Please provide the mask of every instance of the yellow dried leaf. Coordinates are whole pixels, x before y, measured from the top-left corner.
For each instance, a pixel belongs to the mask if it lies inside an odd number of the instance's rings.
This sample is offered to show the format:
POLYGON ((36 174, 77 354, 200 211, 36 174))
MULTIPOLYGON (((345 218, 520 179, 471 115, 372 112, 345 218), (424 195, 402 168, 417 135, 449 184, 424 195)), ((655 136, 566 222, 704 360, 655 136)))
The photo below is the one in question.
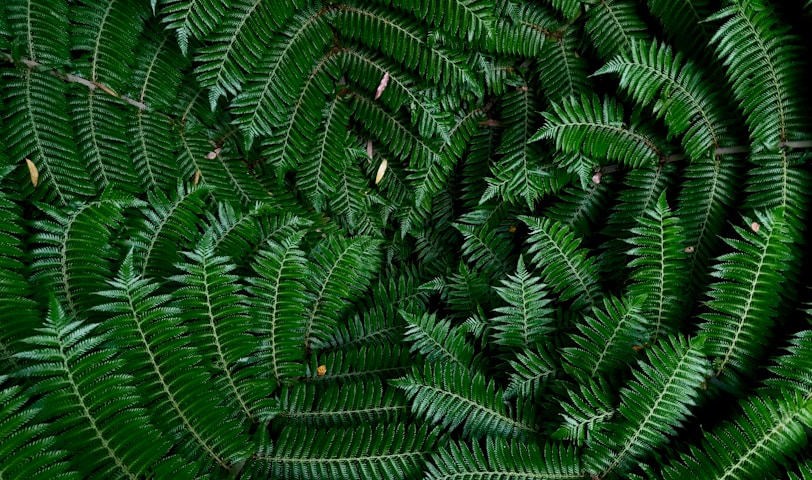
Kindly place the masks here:
POLYGON ((197 170, 196 170, 193 181, 193 185, 196 186, 197 186, 201 177, 201 173, 199 169, 197 170))
POLYGON ((321 365, 317 367, 317 372, 316 372, 318 376, 322 376, 325 375, 327 370, 326 365, 321 365))
POLYGON ((375 185, 379 184, 383 177, 387 169, 388 163, 386 159, 383 159, 380 165, 375 178, 375 185))
POLYGON ((25 160, 30 174, 30 178, 33 185, 35 188, 38 184, 39 178, 39 174, 38 170, 36 166, 30 159, 26 158, 25 160))

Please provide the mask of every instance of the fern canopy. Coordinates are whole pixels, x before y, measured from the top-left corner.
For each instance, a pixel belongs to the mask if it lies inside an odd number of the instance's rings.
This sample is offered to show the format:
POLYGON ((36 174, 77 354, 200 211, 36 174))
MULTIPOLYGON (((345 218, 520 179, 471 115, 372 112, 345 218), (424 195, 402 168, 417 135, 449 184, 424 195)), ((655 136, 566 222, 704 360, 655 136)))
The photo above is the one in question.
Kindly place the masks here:
POLYGON ((808 220, 812 105, 804 82, 809 73, 812 1, 751 0, 5 0, 0 11, 0 322, 0 478, 65 479, 521 479, 812 479, 809 441, 812 394, 808 220))

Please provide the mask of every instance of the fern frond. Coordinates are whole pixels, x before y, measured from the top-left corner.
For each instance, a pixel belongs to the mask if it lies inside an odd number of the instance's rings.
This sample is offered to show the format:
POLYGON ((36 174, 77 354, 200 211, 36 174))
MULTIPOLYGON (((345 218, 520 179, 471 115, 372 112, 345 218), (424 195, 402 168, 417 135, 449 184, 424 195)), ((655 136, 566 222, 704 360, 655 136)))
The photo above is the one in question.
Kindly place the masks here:
POLYGON ((177 139, 173 134, 168 118, 153 112, 140 110, 130 117, 128 128, 128 133, 130 137, 130 147, 136 172, 141 181, 141 190, 162 190, 169 193, 180 179, 174 153, 177 149, 177 139))
POLYGON ((539 55, 537 70, 543 91, 548 99, 552 102, 561 102, 571 97, 580 97, 594 90, 593 83, 588 76, 589 64, 579 51, 581 47, 579 37, 580 30, 569 24, 564 31, 565 25, 554 33, 553 39, 545 43, 539 55))
POLYGON ((516 354, 515 360, 510 360, 509 363, 513 371, 510 375, 509 383, 504 395, 506 400, 516 397, 520 399, 532 399, 537 397, 547 383, 559 373, 559 366, 550 354, 540 346, 526 349, 516 354))
POLYGON ((74 52, 81 52, 81 56, 73 65, 86 75, 89 81, 105 85, 116 92, 121 92, 129 78, 130 71, 135 63, 134 55, 138 50, 132 49, 143 26, 143 19, 148 15, 147 5, 143 2, 131 2, 124 0, 82 0, 71 7, 72 25, 71 38, 74 52))
POLYGON ((76 471, 69 470, 68 452, 57 446, 57 438, 47 434, 48 425, 40 422, 37 417, 42 410, 42 406, 35 406, 30 403, 30 397, 21 386, 9 384, 7 376, 0 376, 0 433, 4 441, 0 445, 0 474, 4 478, 10 478, 77 480, 81 478, 76 471))
POLYGON ((382 425, 373 426, 361 425, 355 428, 336 428, 324 430, 294 426, 287 427, 282 431, 272 454, 267 455, 259 454, 254 456, 249 472, 254 472, 257 478, 295 478, 305 480, 336 480, 348 478, 372 478, 384 480, 398 480, 404 478, 416 478, 421 472, 426 458, 434 448, 437 441, 435 434, 430 433, 425 426, 421 428, 402 424, 392 426, 382 425))
POLYGON ((704 335, 708 337, 704 351, 714 359, 714 369, 716 377, 730 372, 737 377, 752 375, 752 368, 764 352, 781 298, 783 274, 789 267, 792 258, 782 209, 765 212, 756 212, 754 219, 743 218, 747 228, 734 227, 741 239, 724 239, 735 251, 720 256, 712 274, 718 281, 712 285, 707 304, 712 311, 699 316, 705 321, 700 327, 704 335))
POLYGON ((693 160, 704 158, 718 148, 731 145, 732 128, 729 115, 718 90, 714 90, 712 82, 704 76, 699 68, 690 61, 684 61, 680 53, 674 54, 669 46, 655 42, 645 42, 633 41, 630 47, 598 70, 596 74, 615 73, 619 75, 621 87, 627 90, 634 100, 642 105, 652 105, 656 116, 662 118, 673 136, 683 136, 682 143, 688 156, 693 160))
POLYGON ((774 360, 770 370, 775 376, 768 378, 764 381, 768 389, 777 393, 795 391, 802 394, 812 391, 812 373, 807 367, 812 359, 812 330, 804 330, 790 337, 789 346, 785 348, 783 354, 774 360))
MULTIPOLYGON (((0 267, 0 303, 5 307, 0 310, 0 376, 13 372, 18 366, 13 354, 25 346, 20 342, 33 332, 34 328, 40 325, 41 321, 37 309, 37 304, 33 299, 33 293, 26 265, 27 257, 25 253, 23 240, 25 233, 22 208, 14 202, 14 191, 6 186, 13 167, 0 167, 0 267)), ((4 160, 0 158, 0 164, 4 160)))
POLYGON ((689 341, 678 335, 665 338, 648 351, 648 361, 640 364, 640 370, 634 370, 634 379, 620 391, 621 402, 618 410, 619 416, 608 424, 605 430, 595 433, 595 440, 602 446, 594 445, 586 454, 585 460, 589 472, 603 478, 607 476, 622 478, 641 459, 651 454, 653 450, 667 442, 669 437, 674 435, 675 429, 682 425, 690 414, 690 407, 696 402, 701 386, 711 372, 710 364, 702 353, 704 339, 689 341))
POLYGON ((209 229, 193 252, 183 252, 187 262, 175 265, 181 274, 168 278, 180 285, 172 292, 172 304, 182 312, 180 318, 188 329, 191 341, 200 357, 213 359, 212 378, 208 381, 222 384, 220 388, 228 397, 220 400, 235 410, 241 410, 253 423, 271 417, 271 406, 267 400, 268 382, 264 377, 265 370, 250 361, 246 362, 261 346, 261 342, 251 333, 252 321, 246 296, 237 282, 239 276, 231 274, 237 267, 229 263, 228 257, 216 256, 213 231, 209 229))
POLYGON ((247 437, 234 419, 232 410, 219 404, 224 395, 220 384, 210 382, 210 373, 202 358, 191 347, 192 340, 188 335, 186 327, 178 322, 179 309, 168 305, 171 296, 155 294, 159 285, 136 275, 132 251, 125 257, 116 278, 110 281, 110 289, 97 292, 107 300, 93 308, 111 317, 100 324, 100 328, 109 334, 122 353, 123 362, 138 388, 155 425, 174 435, 176 448, 197 459, 191 466, 196 474, 204 474, 218 467, 228 470, 235 463, 245 459, 247 450, 247 437))
MULTIPOLYGON (((18 354, 18 358, 31 361, 18 372, 21 376, 34 380, 38 394, 45 396, 43 408, 56 414, 51 424, 52 431, 58 434, 60 442, 71 447, 71 464, 85 479, 90 476, 126 478, 134 479, 146 474, 170 452, 171 445, 150 422, 146 410, 141 406, 130 376, 122 373, 124 361, 113 349, 100 348, 102 344, 110 340, 110 332, 101 334, 96 331, 97 325, 75 321, 52 300, 47 318, 37 334, 27 339, 30 348, 18 354)), ((174 456, 163 461, 174 464, 172 470, 183 470, 180 459, 174 456)), ((187 469, 184 478, 191 478, 187 469)))
POLYGON ((532 262, 539 267, 541 275, 552 290, 559 294, 560 301, 566 301, 574 298, 573 305, 576 309, 594 305, 601 295, 598 285, 598 275, 597 266, 592 258, 587 258, 587 250, 580 248, 581 241, 565 226, 559 222, 548 219, 540 219, 524 216, 518 217, 531 229, 527 242, 529 246, 528 253, 533 255, 532 262))
POLYGON ((586 3, 581 0, 549 0, 548 2, 556 9, 561 12, 564 17, 568 19, 572 19, 582 12, 582 4, 586 3))
POLYGON ((20 72, 6 73, 8 80, 4 84, 4 118, 3 139, 14 162, 23 162, 28 159, 36 165, 40 173, 40 189, 47 187, 53 190, 59 203, 65 205, 73 201, 93 196, 98 193, 86 169, 76 161, 77 149, 70 121, 67 115, 66 87, 61 80, 49 74, 29 69, 20 72))
POLYGON ((628 292, 631 297, 645 297, 640 309, 640 314, 647 319, 645 326, 650 332, 652 343, 663 334, 667 335, 679 330, 680 324, 679 320, 684 316, 685 306, 684 289, 686 285, 686 270, 688 255, 684 249, 685 241, 678 218, 674 217, 668 207, 664 190, 660 196, 656 204, 645 212, 644 216, 638 219, 638 226, 629 230, 633 236, 625 240, 633 247, 626 253, 634 257, 628 264, 632 270, 628 292))
POLYGON ((134 98, 145 104, 153 111, 159 111, 176 103, 180 84, 184 71, 190 62, 182 56, 171 36, 168 32, 163 31, 156 25, 149 23, 145 28, 142 40, 139 45, 139 52, 136 59, 136 67, 132 69, 132 75, 130 81, 135 90, 134 98))
POLYGON ((347 240, 337 236, 331 236, 317 245, 311 253, 312 262, 309 263, 308 273, 305 278, 305 284, 314 301, 307 306, 304 334, 305 348, 309 349, 311 343, 315 338, 322 343, 336 327, 350 304, 361 296, 367 289, 379 267, 380 241, 362 237, 347 240))
POLYGON ((349 2, 337 7, 331 22, 341 35, 357 40, 369 47, 381 52, 410 69, 415 71, 423 78, 456 91, 470 91, 477 97, 483 96, 482 86, 467 62, 467 57, 450 49, 442 47, 439 43, 430 39, 427 30, 414 18, 392 10, 363 4, 359 2, 349 2))
POLYGON ((577 446, 586 445, 590 446, 595 443, 595 435, 607 428, 608 423, 617 413, 617 401, 615 389, 610 386, 602 376, 595 379, 586 379, 577 384, 578 390, 572 390, 577 386, 565 384, 567 401, 561 403, 563 421, 560 427, 551 434, 552 438, 573 441, 577 446))
POLYGON ((494 15, 492 2, 484 0, 427 0, 419 2, 414 2, 407 0, 375 0, 388 6, 390 5, 411 12, 420 19, 426 21, 430 24, 441 28, 448 33, 470 42, 475 41, 486 42, 493 37, 494 15))
POLYGON ((719 253, 718 248, 721 242, 719 235, 726 224, 727 214, 734 205, 738 195, 740 169, 735 160, 728 156, 695 160, 683 172, 684 181, 677 199, 678 205, 676 212, 684 228, 685 248, 692 252, 689 262, 690 280, 698 291, 705 290, 706 277, 710 264, 710 259, 719 253))
POLYGON ((243 90, 231 103, 232 110, 236 116, 235 123, 243 133, 248 147, 256 137, 267 135, 276 131, 282 119, 282 114, 292 102, 292 98, 303 88, 303 81, 312 71, 313 67, 332 37, 331 31, 323 15, 311 9, 306 9, 295 14, 284 29, 275 35, 255 69, 254 74, 249 76, 243 90))
POLYGON ((602 273, 620 284, 626 279, 620 275, 625 271, 627 266, 625 253, 628 249, 628 244, 621 239, 628 238, 630 229, 635 227, 646 210, 652 208, 663 191, 675 181, 676 166, 672 163, 668 163, 661 167, 654 166, 634 169, 626 174, 624 181, 625 188, 621 190, 608 218, 603 233, 613 239, 604 244, 605 251, 601 254, 599 263, 602 273))
POLYGON ((116 250, 111 247, 112 234, 124 220, 123 209, 136 203, 130 199, 109 199, 80 205, 72 211, 44 205, 39 206, 50 219, 37 221, 35 225, 38 231, 31 240, 38 246, 31 251, 33 256, 31 281, 39 285, 56 298, 66 309, 68 315, 78 317, 87 313, 90 308, 97 303, 94 293, 105 288, 107 279, 113 276, 110 258, 117 258, 116 250))
POLYGON ((303 164, 297 173, 297 184, 304 192, 317 212, 325 211, 329 199, 335 191, 340 182, 340 176, 350 165, 352 158, 347 151, 350 146, 350 140, 348 132, 351 112, 348 102, 344 99, 338 98, 329 103, 322 113, 324 120, 323 129, 313 142, 313 147, 309 155, 304 159, 303 164))
POLYGON ((785 209, 785 219, 790 237, 794 241, 802 242, 803 233, 806 229, 805 221, 810 198, 808 194, 812 179, 804 167, 808 157, 806 153, 792 152, 782 149, 776 152, 767 151, 750 154, 750 162, 755 165, 750 169, 746 187, 748 195, 744 207, 753 210, 780 208, 785 209))
POLYGON ((581 153, 591 158, 612 160, 633 168, 645 165, 654 165, 665 158, 667 145, 638 121, 633 119, 632 124, 627 124, 621 104, 608 96, 602 101, 595 95, 569 99, 553 105, 552 111, 544 113, 546 124, 529 141, 535 141, 545 138, 553 139, 557 148, 567 153, 581 153))
POLYGON ((316 389, 314 385, 299 384, 283 391, 279 401, 280 412, 274 421, 286 424, 297 425, 301 428, 314 427, 350 427, 363 424, 391 424, 403 420, 410 410, 401 391, 391 387, 385 388, 379 379, 372 378, 361 382, 340 385, 334 384, 325 389, 316 389))
POLYGON ((126 111, 107 94, 98 89, 89 90, 82 86, 74 89, 70 101, 70 114, 76 132, 80 155, 89 163, 88 169, 93 182, 101 189, 119 190, 125 193, 136 195, 142 193, 141 181, 137 178, 126 140, 126 111))
POLYGON ((804 98, 805 86, 802 74, 806 67, 805 57, 798 38, 789 33, 791 27, 779 19, 772 5, 762 0, 736 0, 728 7, 711 16, 708 20, 726 20, 713 37, 717 55, 722 58, 728 70, 728 77, 732 84, 734 94, 744 112, 756 150, 766 149, 775 150, 780 142, 805 139, 810 125, 798 99, 804 98))
POLYGON ((507 265, 508 257, 512 249, 512 245, 507 240, 502 229, 490 228, 484 225, 476 226, 463 223, 454 223, 453 227, 461 233, 464 240, 460 253, 465 257, 470 265, 486 275, 501 276, 508 270, 507 265))
POLYGON ((606 210, 612 194, 606 182, 602 180, 601 184, 587 183, 585 188, 569 187, 558 193, 555 202, 545 210, 545 217, 558 221, 570 228, 577 235, 583 238, 588 236, 601 223, 602 217, 606 210))
MULTIPOLYGON (((495 179, 489 182, 504 200, 512 203, 522 199, 530 209, 534 202, 547 192, 545 177, 549 176, 540 163, 542 156, 535 145, 529 144, 534 136, 532 132, 537 124, 537 102, 534 93, 526 85, 515 88, 502 97, 501 109, 502 121, 506 128, 502 135, 497 153, 502 156, 490 167, 495 179)), ((487 194, 483 196, 483 201, 489 198, 487 194)))
POLYGON ((405 319, 407 324, 403 339, 411 345, 410 349, 413 353, 417 352, 423 356, 427 362, 438 364, 446 364, 451 363, 462 369, 474 369, 479 359, 475 359, 475 348, 466 340, 464 330, 458 326, 453 326, 448 319, 438 319, 436 315, 424 312, 420 315, 409 313, 405 311, 399 311, 400 315, 405 319))
MULTIPOLYGON (((178 39, 178 43, 183 53, 186 55, 190 38, 203 42, 205 38, 219 23, 225 15, 230 3, 224 0, 160 0, 159 12, 162 22, 167 24, 167 29, 175 30, 178 39)), ((154 12, 159 0, 150 0, 154 12)))
POLYGON ((198 65, 195 69, 197 79, 201 86, 209 90, 209 101, 213 111, 217 105, 218 99, 222 96, 238 94, 246 80, 246 76, 252 72, 268 46, 268 42, 275 34, 304 2, 300 0, 273 1, 269 0, 236 0, 228 7, 223 18, 218 19, 218 25, 206 38, 205 47, 196 50, 195 59, 198 65))
POLYGON ((363 345, 356 348, 332 351, 314 356, 309 369, 309 381, 317 383, 338 383, 343 384, 364 381, 373 378, 387 379, 402 375, 407 371, 412 363, 410 351, 399 343, 382 343, 363 345), (326 369, 325 375, 317 375, 318 367, 323 365, 326 369))
POLYGON ((494 332, 494 342, 500 345, 521 349, 525 349, 534 344, 543 342, 545 336, 553 330, 551 325, 553 309, 548 306, 551 300, 546 297, 545 286, 539 278, 531 275, 526 269, 522 257, 519 257, 515 275, 508 275, 507 279, 502 281, 502 287, 495 287, 496 292, 508 305, 494 309, 494 312, 503 314, 490 319, 494 332))
POLYGON ((528 3, 498 2, 497 9, 501 4, 506 11, 498 18, 495 29, 496 34, 493 47, 497 53, 515 56, 532 57, 537 57, 547 42, 552 42, 556 40, 559 34, 558 30, 562 22, 544 6, 528 3))
POLYGON ((704 22, 713 12, 713 8, 717 3, 709 0, 648 0, 649 11, 658 19, 669 36, 674 39, 674 43, 678 50, 687 52, 703 60, 710 59, 706 48, 709 43, 713 33, 710 26, 704 22))
POLYGON ((5 5, 11 31, 15 34, 14 43, 23 46, 22 53, 32 60, 51 67, 60 67, 70 62, 69 45, 69 13, 67 1, 37 0, 9 0, 5 5))
POLYGON ((503 392, 497 388, 494 382, 487 379, 482 373, 474 372, 451 363, 426 364, 423 368, 416 367, 405 377, 390 381, 391 384, 403 390, 411 402, 412 412, 419 417, 444 429, 455 430, 462 425, 464 437, 478 438, 485 436, 513 437, 522 438, 530 435, 536 431, 533 425, 528 411, 510 412, 503 398, 503 392))
POLYGON ((634 346, 642 346, 645 340, 644 327, 648 322, 640 313, 644 297, 617 298, 610 296, 603 298, 603 308, 594 308, 590 316, 577 324, 579 334, 570 337, 576 346, 564 348, 562 353, 565 361, 564 369, 577 379, 596 378, 622 369, 630 363, 634 346))
POLYGON ((169 197, 160 190, 147 192, 148 206, 143 206, 141 213, 143 217, 138 219, 125 243, 135 251, 134 262, 142 275, 159 278, 164 278, 175 272, 173 265, 182 261, 180 251, 190 249, 197 241, 200 235, 200 220, 203 216, 206 190, 202 188, 188 188, 178 185, 173 196, 169 197))
POLYGON ((541 447, 531 443, 523 443, 490 437, 486 440, 484 452, 476 443, 472 445, 454 441, 450 442, 442 449, 433 455, 426 474, 426 479, 435 480, 454 478, 468 478, 482 480, 498 480, 506 477, 513 480, 583 478, 581 463, 574 448, 556 444, 547 444, 541 447))
POLYGON ((597 50, 599 55, 604 58, 609 58, 632 47, 633 39, 645 39, 649 37, 648 31, 635 2, 628 0, 600 0, 592 5, 588 12, 588 18, 585 25, 585 31, 591 38, 592 43, 597 50))
POLYGON ((394 343, 400 339, 405 326, 399 311, 403 311, 413 314, 427 310, 428 295, 419 289, 422 275, 417 269, 408 266, 401 269, 390 268, 381 273, 377 283, 373 284, 370 294, 364 297, 363 306, 358 306, 358 313, 345 325, 340 325, 323 340, 314 339, 312 348, 317 349, 333 348, 338 349, 346 349, 358 346, 377 343, 388 344, 394 343))
POLYGON ((280 242, 268 241, 252 266, 259 276, 249 279, 251 286, 248 291, 254 296, 251 305, 255 312, 255 333, 261 337, 263 344, 258 355, 259 360, 278 383, 297 377, 303 376, 305 372, 304 358, 305 348, 304 341, 306 321, 306 306, 311 301, 311 295, 305 289, 304 281, 307 269, 304 253, 298 248, 303 234, 298 233, 285 238, 280 242))
POLYGON ((660 472, 664 480, 694 478, 698 480, 748 478, 771 478, 785 471, 794 462, 794 458, 807 444, 807 430, 812 420, 812 400, 793 392, 788 392, 778 400, 754 395, 742 404, 742 412, 732 421, 727 422, 705 434, 701 444, 690 445, 690 451, 683 454, 679 460, 674 460, 660 472))

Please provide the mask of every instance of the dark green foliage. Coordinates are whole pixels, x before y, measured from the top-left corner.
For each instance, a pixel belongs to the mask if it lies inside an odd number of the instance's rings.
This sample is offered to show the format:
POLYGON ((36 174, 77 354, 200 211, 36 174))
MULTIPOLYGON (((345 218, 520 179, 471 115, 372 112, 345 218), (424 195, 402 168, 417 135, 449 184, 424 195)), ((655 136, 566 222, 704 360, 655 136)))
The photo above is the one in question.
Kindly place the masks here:
POLYGON ((480 479, 812 479, 808 437, 812 423, 812 332, 805 317, 810 302, 808 220, 812 126, 808 90, 810 1, 741 0, 8 0, 0 6, 0 407, 0 477, 52 479, 480 479))

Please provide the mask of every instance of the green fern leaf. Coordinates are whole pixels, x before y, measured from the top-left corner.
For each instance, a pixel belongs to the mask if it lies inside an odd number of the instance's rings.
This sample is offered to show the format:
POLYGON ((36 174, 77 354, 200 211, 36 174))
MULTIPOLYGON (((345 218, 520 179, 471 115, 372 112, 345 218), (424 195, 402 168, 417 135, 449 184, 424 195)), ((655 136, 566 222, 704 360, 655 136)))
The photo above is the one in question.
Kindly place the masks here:
POLYGON ((644 216, 638 219, 638 226, 629 231, 633 236, 625 241, 634 247, 626 253, 634 257, 628 264, 633 270, 630 276, 631 284, 627 287, 630 297, 645 297, 640 309, 640 314, 647 319, 646 326, 650 333, 652 342, 656 341, 660 336, 674 333, 679 329, 685 306, 684 292, 686 276, 687 255, 684 249, 685 241, 677 218, 672 215, 668 207, 664 190, 653 208, 647 210, 644 216))
POLYGON ((303 234, 298 233, 284 239, 279 243, 269 241, 259 253, 253 267, 259 276, 249 279, 251 286, 249 291, 253 296, 251 305, 257 323, 256 334, 260 335, 264 344, 258 355, 259 360, 278 383, 303 376, 305 372, 304 358, 305 348, 304 342, 306 306, 311 299, 303 284, 307 269, 304 254, 298 246, 303 234))
POLYGON ((689 342, 679 335, 664 340, 648 351, 649 355, 647 364, 641 362, 640 369, 634 372, 634 379, 620 391, 621 402, 618 411, 619 415, 608 424, 606 429, 595 433, 595 439, 601 446, 593 445, 586 455, 585 461, 591 474, 599 473, 599 477, 623 477, 642 458, 648 455, 656 448, 665 444, 679 426, 685 422, 706 378, 711 373, 710 364, 702 353, 702 339, 689 342))
POLYGON ((441 28, 447 32, 469 41, 479 41, 486 42, 493 37, 493 24, 494 20, 492 3, 485 0, 427 0, 419 2, 414 2, 407 0, 376 0, 382 3, 406 10, 411 12, 419 18, 441 28))
POLYGON ((465 339, 465 333, 462 328, 453 326, 448 319, 438 320, 436 314, 422 313, 422 315, 412 314, 405 311, 399 311, 400 315, 406 320, 407 324, 404 334, 404 340, 411 344, 410 350, 422 355, 428 363, 443 364, 451 363, 462 369, 474 369, 479 360, 474 357, 474 347, 465 339))
POLYGON ((495 343, 503 346, 524 349, 536 343, 543 343, 545 336, 553 330, 551 325, 553 309, 548 306, 551 300, 546 297, 545 286, 540 279, 531 275, 526 270, 522 256, 520 257, 517 266, 515 275, 508 275, 507 279, 502 281, 502 287, 495 287, 496 292, 508 305, 497 308, 493 311, 503 314, 491 319, 495 343))
POLYGON ((709 306, 712 311, 700 316, 705 321, 700 328, 708 338, 705 348, 707 354, 714 359, 714 370, 717 377, 727 373, 736 377, 749 375, 767 346, 765 341, 769 336, 777 312, 776 307, 781 304, 781 289, 776 287, 783 282, 782 274, 788 267, 792 257, 788 242, 783 210, 778 210, 765 213, 757 212, 754 220, 744 217, 748 228, 734 227, 741 239, 724 239, 735 251, 720 256, 712 274, 718 281, 711 286, 709 306))
POLYGON ((69 49, 68 6, 66 0, 9 0, 5 5, 11 31, 15 36, 14 43, 23 46, 22 53, 29 59, 51 67, 58 67, 66 65, 70 58, 69 49))
POLYGON ((601 57, 608 58, 631 48, 633 39, 646 39, 649 35, 635 3, 629 0, 601 0, 594 3, 589 10, 585 30, 601 57))
POLYGON ((572 305, 576 308, 582 308, 593 305, 601 295, 598 286, 597 266, 584 249, 579 249, 580 242, 571 231, 561 223, 547 219, 539 219, 523 216, 518 217, 532 230, 527 242, 530 247, 527 253, 533 255, 532 262, 539 266, 541 275, 553 291, 559 294, 560 301, 574 300, 572 305))
POLYGON ((504 437, 513 437, 524 438, 536 431, 530 422, 530 412, 526 410, 518 412, 518 420, 516 414, 509 412, 503 400, 503 393, 481 373, 473 373, 455 364, 447 363, 439 364, 427 364, 424 368, 414 367, 411 373, 405 377, 390 381, 392 385, 402 389, 410 400, 414 414, 432 424, 439 425, 444 429, 454 430, 462 425, 464 437, 477 438, 490 435, 504 437))
POLYGON ((602 102, 596 95, 568 99, 560 104, 554 104, 552 111, 543 113, 547 124, 528 141, 535 141, 545 138, 553 139, 557 147, 567 153, 582 153, 591 158, 617 161, 630 167, 656 164, 666 157, 664 142, 655 136, 636 120, 627 126, 622 106, 615 100, 607 98, 602 102))
POLYGON ((452 441, 441 450, 433 455, 432 460, 428 467, 427 479, 436 480, 452 478, 468 478, 482 480, 496 480, 507 478, 514 480, 550 480, 570 478, 583 478, 581 465, 575 449, 558 444, 548 444, 542 447, 536 445, 494 438, 487 438, 484 452, 481 446, 452 441))
MULTIPOLYGON (((178 42, 183 53, 187 52, 190 38, 202 41, 215 28, 225 15, 230 3, 223 0, 160 0, 160 7, 159 12, 162 17, 162 22, 167 24, 167 28, 176 31, 178 42)), ((159 0, 150 0, 154 12, 159 0)))
POLYGON ((26 339, 31 348, 18 354, 18 358, 33 361, 19 371, 20 375, 36 380, 38 393, 45 396, 44 409, 59 413, 51 425, 63 444, 71 446, 71 450, 77 454, 71 458, 72 465, 85 479, 92 474, 102 477, 133 478, 146 474, 162 461, 165 475, 177 469, 183 478, 191 478, 190 471, 183 472, 182 463, 177 456, 164 459, 172 446, 149 421, 146 410, 141 406, 130 376, 122 373, 124 359, 117 355, 115 350, 99 348, 102 343, 110 340, 110 332, 101 335, 95 331, 99 326, 72 320, 53 300, 43 327, 38 330, 38 334, 26 339))

